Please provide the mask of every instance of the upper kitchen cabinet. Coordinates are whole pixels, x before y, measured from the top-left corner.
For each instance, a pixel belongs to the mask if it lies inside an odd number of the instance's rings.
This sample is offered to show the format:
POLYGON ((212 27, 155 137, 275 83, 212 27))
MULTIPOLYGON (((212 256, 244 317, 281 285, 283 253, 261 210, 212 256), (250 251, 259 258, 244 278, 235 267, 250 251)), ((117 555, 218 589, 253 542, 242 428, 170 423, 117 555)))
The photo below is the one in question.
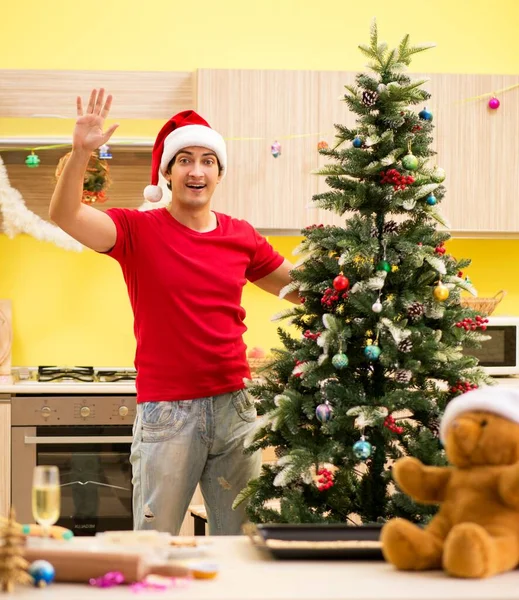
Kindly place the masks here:
POLYGON ((191 72, 64 71, 0 70, 0 124, 10 122, 10 131, 16 128, 12 125, 19 122, 25 132, 30 131, 30 123, 37 132, 43 119, 50 131, 60 131, 58 135, 41 135, 36 133, 24 133, 25 138, 6 138, 0 133, 0 155, 6 166, 10 186, 18 190, 29 209, 44 220, 48 219, 48 208, 55 184, 55 172, 59 159, 70 150, 70 146, 36 150, 41 162, 38 168, 28 168, 24 163, 30 147, 69 144, 76 113, 76 96, 81 96, 86 102, 92 88, 103 87, 114 96, 110 118, 111 122, 119 122, 120 126, 111 144, 113 158, 109 161, 111 185, 108 191, 108 202, 96 206, 102 210, 114 206, 134 208, 143 204, 143 189, 150 181, 151 150, 154 135, 174 113, 195 107, 195 74, 191 72), (143 130, 145 137, 132 137, 131 130, 143 130), (65 129, 62 119, 67 119, 65 129))
MULTIPOLYGON (((519 147, 517 143, 517 132, 519 128, 519 104, 511 94, 519 94, 519 88, 499 95, 502 104, 498 110, 488 109, 489 92, 506 89, 517 84, 517 78, 508 76, 431 74, 411 74, 414 79, 430 79, 424 86, 432 95, 426 106, 432 111, 435 128, 432 148, 437 154, 430 162, 444 168, 446 172, 445 186, 447 193, 439 209, 449 222, 451 231, 457 235, 519 234, 519 205, 517 198, 519 187, 519 147)), ((354 83, 354 74, 350 72, 320 72, 319 77, 319 130, 324 131, 331 122, 344 124, 349 127, 355 127, 355 117, 338 98, 344 93, 344 85, 354 83)), ((318 223, 342 225, 344 219, 326 211, 318 210, 318 223)), ((319 179, 319 193, 327 190, 324 178, 319 179)), ((319 157, 319 165, 326 165, 326 159, 319 157)), ((423 106, 417 106, 416 111, 422 110, 423 106)))
MULTIPOLYGON (((0 118, 25 119, 54 115, 68 118, 72 129, 76 94, 87 96, 92 85, 105 86, 115 97, 111 118, 122 123, 114 140, 110 172, 112 182, 107 203, 99 206, 102 210, 110 206, 138 207, 143 203, 142 193, 150 178, 151 148, 155 135, 166 120, 181 109, 194 108, 226 139, 228 152, 228 173, 216 192, 213 205, 215 209, 249 221, 263 231, 297 232, 314 223, 343 225, 345 218, 316 208, 312 203, 312 196, 327 189, 325 178, 313 173, 328 160, 318 154, 317 145, 322 140, 333 146, 335 138, 334 122, 355 127, 355 117, 342 101, 345 85, 354 83, 355 72, 242 70, 202 70, 192 73, 0 71, 0 118), (126 143, 122 137, 129 128, 130 120, 146 125, 149 137, 126 143), (280 155, 272 155, 271 146, 280 143, 280 155)), ((519 126, 518 78, 509 76, 431 74, 413 74, 412 78, 429 78, 425 88, 433 95, 427 105, 433 114, 435 128, 432 148, 438 153, 432 161, 445 169, 447 194, 440 208, 455 235, 519 235, 519 204, 515 198, 519 189, 519 148, 516 140, 519 126), (489 93, 496 93, 502 102, 498 110, 488 109, 489 93)), ((24 163, 28 150, 1 152, 7 141, 1 139, 0 150, 12 186, 20 191, 29 209, 45 219, 55 182, 54 171, 59 159, 68 149, 45 150, 39 153, 42 160, 39 169, 28 169, 24 163)), ((13 140, 7 140, 10 145, 29 146, 13 140)), ((40 145, 52 143, 42 138, 40 145)))
POLYGON ((250 221, 257 229, 299 229, 315 221, 316 210, 309 207, 312 196, 317 190, 317 178, 310 172, 317 167, 318 155, 316 150, 318 127, 318 73, 309 71, 220 70, 199 70, 197 77, 198 108, 201 114, 226 138, 228 155, 228 174, 215 195, 214 209, 250 221), (277 157, 272 156, 271 147, 275 142, 280 144, 282 153, 277 157))

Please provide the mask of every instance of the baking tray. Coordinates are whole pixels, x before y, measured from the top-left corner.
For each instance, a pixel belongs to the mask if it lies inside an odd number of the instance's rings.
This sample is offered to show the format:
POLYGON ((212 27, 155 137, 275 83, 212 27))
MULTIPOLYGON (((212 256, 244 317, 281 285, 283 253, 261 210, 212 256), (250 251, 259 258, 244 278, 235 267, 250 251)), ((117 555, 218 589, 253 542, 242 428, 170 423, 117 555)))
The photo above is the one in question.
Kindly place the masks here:
POLYGON ((255 525, 249 524, 245 530, 256 547, 269 551, 274 558, 282 559, 371 560, 383 560, 380 538, 382 525, 353 526, 344 524, 261 524, 255 525))

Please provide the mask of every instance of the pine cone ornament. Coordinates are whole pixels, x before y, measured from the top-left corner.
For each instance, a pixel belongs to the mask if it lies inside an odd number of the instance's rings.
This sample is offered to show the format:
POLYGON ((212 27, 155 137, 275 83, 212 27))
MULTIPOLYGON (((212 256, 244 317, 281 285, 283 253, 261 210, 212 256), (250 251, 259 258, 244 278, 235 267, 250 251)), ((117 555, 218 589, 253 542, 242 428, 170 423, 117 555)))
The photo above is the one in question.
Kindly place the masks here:
POLYGON ((411 351, 413 346, 412 347, 412 342, 408 339, 406 339, 399 343, 398 349, 400 352, 407 353, 411 351))
POLYGON ((363 92, 362 97, 362 101, 365 106, 369 107, 373 106, 376 102, 378 98, 378 93, 374 91, 368 90, 367 90, 363 92))
POLYGON ((370 234, 372 238, 377 238, 379 234, 378 229, 376 226, 373 226, 371 230, 370 234))
POLYGON ((275 454, 277 458, 281 458, 283 456, 287 454, 287 448, 277 447, 275 449, 275 454))
POLYGON ((400 383, 407 383, 411 380, 412 374, 412 372, 408 370, 404 369, 400 369, 396 371, 395 376, 395 380, 400 383))
POLYGON ((391 220, 387 222, 386 222, 383 227, 383 233, 387 235, 396 234, 397 234, 399 230, 399 226, 395 221, 391 220))
POLYGON ((417 320, 423 316, 424 312, 424 305, 419 302, 413 302, 409 307, 407 311, 408 317, 413 321, 417 320))

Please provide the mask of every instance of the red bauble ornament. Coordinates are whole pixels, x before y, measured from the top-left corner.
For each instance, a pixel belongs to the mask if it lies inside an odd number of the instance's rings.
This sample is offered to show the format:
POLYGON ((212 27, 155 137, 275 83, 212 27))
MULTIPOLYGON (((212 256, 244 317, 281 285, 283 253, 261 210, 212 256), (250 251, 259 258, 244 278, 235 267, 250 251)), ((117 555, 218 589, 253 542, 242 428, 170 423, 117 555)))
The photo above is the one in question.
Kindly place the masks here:
POLYGON ((345 277, 342 273, 336 277, 333 281, 333 286, 335 290, 339 291, 343 290, 347 290, 349 287, 349 281, 347 277, 345 277))

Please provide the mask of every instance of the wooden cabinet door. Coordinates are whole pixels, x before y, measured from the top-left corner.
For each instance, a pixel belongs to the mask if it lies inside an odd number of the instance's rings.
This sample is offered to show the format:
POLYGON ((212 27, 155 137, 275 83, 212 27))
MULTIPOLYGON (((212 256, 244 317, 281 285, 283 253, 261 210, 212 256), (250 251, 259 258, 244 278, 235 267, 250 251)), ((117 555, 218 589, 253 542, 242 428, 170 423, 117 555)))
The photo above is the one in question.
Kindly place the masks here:
POLYGON ((199 70, 198 75, 198 110, 226 139, 228 155, 228 172, 215 195, 213 205, 216 210, 247 220, 256 228, 298 230, 315 219, 315 210, 309 207, 312 196, 317 190, 316 176, 310 173, 317 167, 318 116, 317 99, 318 72, 308 71, 213 70, 199 70), (276 159, 271 152, 271 146, 276 140, 281 146, 281 154, 276 159))
POLYGON ((11 487, 11 422, 10 401, 0 398, 0 517, 7 517, 10 505, 11 487))

